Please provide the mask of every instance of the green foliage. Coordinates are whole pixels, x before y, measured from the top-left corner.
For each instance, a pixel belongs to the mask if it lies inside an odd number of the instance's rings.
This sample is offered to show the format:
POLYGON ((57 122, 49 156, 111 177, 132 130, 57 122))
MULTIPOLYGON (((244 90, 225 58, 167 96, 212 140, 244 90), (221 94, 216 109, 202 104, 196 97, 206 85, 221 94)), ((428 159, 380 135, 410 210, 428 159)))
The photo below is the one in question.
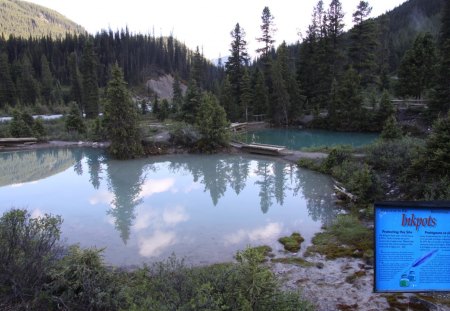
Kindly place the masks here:
POLYGON ((289 251, 294 253, 299 251, 300 250, 300 246, 304 239, 299 233, 295 232, 291 234, 291 236, 279 238, 278 241, 284 246, 285 250, 289 251))
POLYGON ((143 151, 138 130, 138 116, 137 109, 132 102, 131 97, 126 87, 126 84, 123 79, 123 73, 117 64, 112 67, 111 77, 107 90, 107 100, 105 104, 105 126, 107 135, 111 142, 109 149, 109 153, 115 158, 120 159, 126 159, 138 157, 143 154, 143 151))
POLYGON ((450 142, 450 115, 445 118, 441 118, 436 121, 433 126, 433 130, 426 142, 425 148, 421 149, 418 156, 406 173, 404 184, 405 189, 408 189, 408 196, 414 199, 425 199, 429 200, 448 199, 450 196, 450 142))
POLYGON ((417 98, 422 98, 426 90, 432 87, 435 80, 435 70, 437 59, 435 49, 435 44, 431 33, 418 35, 414 43, 413 47, 406 52, 399 67, 398 74, 399 81, 397 87, 398 88, 397 93, 401 96, 405 97, 410 96, 417 98))
POLYGON ((319 233, 314 236, 312 241, 313 245, 307 249, 307 255, 315 251, 324 255, 329 259, 335 259, 341 257, 347 257, 366 258, 371 254, 373 255, 373 232, 362 224, 356 217, 349 215, 339 215, 336 220, 331 226, 326 228, 324 232, 319 233))
POLYGON ((38 117, 40 118, 38 118, 34 120, 34 124, 32 130, 34 134, 34 136, 40 140, 42 140, 47 134, 42 118, 38 117))
POLYGON ((32 218, 30 214, 24 210, 14 209, 5 213, 0 219, 0 301, 15 303, 25 302, 30 301, 39 296, 41 291, 43 291, 51 268, 61 253, 61 249, 58 242, 60 237, 61 218, 57 216, 44 215, 37 218, 32 218))
POLYGON ((0 10, 0 19, 2 22, 0 25, 0 32, 6 37, 13 35, 19 37, 29 38, 30 36, 34 38, 52 35, 54 38, 64 36, 68 33, 75 33, 80 34, 85 33, 85 30, 80 26, 65 17, 61 14, 55 11, 36 4, 21 1, 1 0, 0 3, 2 10, 0 10))
POLYGON ((13 310, 19 309, 46 310, 153 310, 157 311, 172 310, 218 310, 280 310, 284 311, 297 310, 313 310, 312 305, 301 299, 300 294, 282 291, 275 276, 264 263, 264 252, 258 248, 248 249, 236 254, 237 263, 218 264, 204 267, 187 267, 182 260, 172 256, 165 260, 132 272, 120 272, 106 267, 101 256, 102 250, 92 249, 82 249, 78 246, 71 246, 63 256, 59 243, 61 218, 46 215, 39 218, 31 218, 27 212, 22 210, 12 210, 0 217, 0 245, 2 249, 0 253, 0 295, 1 307, 5 303, 13 310))
POLYGON ((95 54, 92 40, 87 40, 86 45, 85 43, 82 59, 81 73, 82 75, 82 105, 86 118, 90 119, 98 117, 99 111, 99 94, 97 74, 97 59, 95 54))
POLYGON ((78 246, 71 246, 67 255, 62 258, 52 270, 51 275, 52 281, 48 286, 48 291, 55 299, 57 303, 70 310, 117 310, 119 306, 121 292, 118 277, 106 268, 101 257, 102 250, 92 249, 82 249, 78 246))
POLYGON ((65 127, 68 132, 76 132, 80 134, 82 134, 86 133, 86 126, 83 120, 81 112, 78 107, 75 103, 71 103, 71 108, 69 113, 65 118, 65 127))
POLYGON ((168 99, 163 99, 161 103, 161 108, 160 106, 158 113, 157 111, 157 116, 158 120, 163 121, 169 116, 170 109, 169 108, 169 104, 167 100, 168 99))
POLYGON ((219 147, 226 145, 229 140, 229 133, 225 110, 217 103, 217 99, 211 94, 204 94, 202 98, 196 118, 196 124, 202 136, 201 147, 207 150, 213 150, 219 147))
POLYGON ((385 123, 382 131, 380 135, 380 138, 385 140, 394 139, 400 139, 402 136, 402 131, 398 124, 396 119, 394 115, 390 115, 392 116, 388 117, 385 123))

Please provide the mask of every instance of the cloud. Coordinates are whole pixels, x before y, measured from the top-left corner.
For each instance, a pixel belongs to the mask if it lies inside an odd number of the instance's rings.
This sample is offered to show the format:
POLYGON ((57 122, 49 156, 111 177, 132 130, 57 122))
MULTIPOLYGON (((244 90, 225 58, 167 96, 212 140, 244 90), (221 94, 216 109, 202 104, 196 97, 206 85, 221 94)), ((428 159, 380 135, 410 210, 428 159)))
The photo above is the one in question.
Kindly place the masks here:
POLYGON ((148 197, 153 195, 153 194, 166 192, 170 190, 174 185, 175 183, 175 179, 173 178, 165 178, 167 179, 162 179, 158 180, 150 179, 148 180, 142 185, 140 194, 139 195, 140 198, 148 197))
POLYGON ((156 219, 157 219, 158 215, 157 214, 154 210, 150 209, 148 209, 144 210, 143 208, 139 208, 137 213, 138 217, 136 217, 136 221, 133 227, 137 231, 145 229, 149 227, 151 223, 157 223, 156 219))
POLYGON ((104 204, 108 204, 112 206, 114 209, 114 205, 111 204, 114 199, 114 197, 113 193, 103 190, 104 191, 99 191, 89 198, 89 202, 91 205, 95 205, 103 203, 104 204))
POLYGON ((139 255, 146 257, 156 257, 160 255, 166 248, 176 243, 176 234, 173 232, 164 232, 157 230, 154 234, 146 238, 139 238, 139 255))
POLYGON ((187 215, 187 214, 184 207, 182 206, 177 206, 173 208, 165 208, 162 217, 164 222, 168 225, 175 225, 179 223, 187 221, 189 219, 189 215, 187 215))
POLYGON ((31 218, 40 218, 44 216, 44 213, 38 208, 36 209, 34 209, 31 214, 31 218))
POLYGON ((279 223, 270 223, 265 226, 257 228, 252 230, 246 230, 242 229, 226 237, 225 238, 225 245, 234 244, 238 244, 246 240, 253 242, 264 242, 273 240, 277 238, 281 234, 283 226, 279 223))

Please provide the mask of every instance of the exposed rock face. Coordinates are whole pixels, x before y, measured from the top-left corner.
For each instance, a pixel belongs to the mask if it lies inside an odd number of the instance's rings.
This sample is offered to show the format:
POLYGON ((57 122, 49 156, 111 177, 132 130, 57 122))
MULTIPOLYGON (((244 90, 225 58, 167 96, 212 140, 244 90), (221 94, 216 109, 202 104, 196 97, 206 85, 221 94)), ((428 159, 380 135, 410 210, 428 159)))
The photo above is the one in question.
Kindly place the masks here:
MULTIPOLYGON (((156 93, 159 99, 164 99, 171 100, 173 97, 173 87, 174 77, 171 75, 165 75, 161 76, 157 79, 152 79, 147 81, 146 86, 156 93)), ((180 86, 183 94, 184 95, 187 89, 187 86, 180 82, 180 86)))

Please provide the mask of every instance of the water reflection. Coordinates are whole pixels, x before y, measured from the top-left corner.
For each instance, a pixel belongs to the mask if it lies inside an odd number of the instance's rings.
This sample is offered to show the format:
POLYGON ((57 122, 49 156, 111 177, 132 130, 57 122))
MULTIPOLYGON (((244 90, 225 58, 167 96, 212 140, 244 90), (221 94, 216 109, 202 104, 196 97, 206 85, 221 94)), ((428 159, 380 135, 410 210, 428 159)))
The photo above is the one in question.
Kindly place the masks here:
MULTIPOLYGON (((165 156, 127 161, 114 161, 105 157, 102 150, 76 148, 72 149, 41 150, 0 154, 0 186, 22 183, 40 179, 65 170, 64 177, 58 173, 60 181, 48 182, 48 194, 42 194, 42 188, 24 189, 24 193, 14 192, 11 196, 23 196, 27 206, 37 214, 50 212, 62 215, 70 225, 65 229, 80 238, 85 235, 84 240, 96 239, 97 246, 107 246, 117 258, 125 258, 124 244, 128 252, 132 248, 144 258, 157 257, 175 249, 198 248, 198 243, 205 243, 216 250, 219 239, 223 249, 243 247, 248 243, 263 243, 277 240, 280 235, 299 230, 306 236, 312 221, 328 224, 336 215, 331 180, 323 175, 300 169, 295 165, 267 157, 240 155, 189 156, 183 155, 165 156), (47 208, 54 203, 58 207, 47 208)), ((0 205, 6 205, 16 201, 0 188, 0 205)))
POLYGON ((72 149, 54 149, 52 150, 37 150, 26 152, 8 152, 0 153, 0 187, 15 184, 19 184, 36 181, 59 173, 73 166, 76 160, 76 157, 72 149))

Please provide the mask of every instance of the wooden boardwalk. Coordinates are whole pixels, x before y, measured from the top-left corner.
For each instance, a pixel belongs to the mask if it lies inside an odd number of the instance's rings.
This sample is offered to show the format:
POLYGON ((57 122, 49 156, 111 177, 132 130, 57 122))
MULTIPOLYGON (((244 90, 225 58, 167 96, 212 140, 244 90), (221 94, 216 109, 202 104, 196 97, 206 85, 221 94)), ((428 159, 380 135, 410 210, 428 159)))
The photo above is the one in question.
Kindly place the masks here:
POLYGON ((269 155, 285 155, 287 150, 285 146, 274 145, 253 143, 251 144, 242 144, 241 149, 244 151, 251 153, 269 155))
POLYGON ((28 145, 37 143, 38 141, 36 138, 32 137, 29 137, 25 138, 0 138, 0 146, 9 146, 24 145, 28 145))

